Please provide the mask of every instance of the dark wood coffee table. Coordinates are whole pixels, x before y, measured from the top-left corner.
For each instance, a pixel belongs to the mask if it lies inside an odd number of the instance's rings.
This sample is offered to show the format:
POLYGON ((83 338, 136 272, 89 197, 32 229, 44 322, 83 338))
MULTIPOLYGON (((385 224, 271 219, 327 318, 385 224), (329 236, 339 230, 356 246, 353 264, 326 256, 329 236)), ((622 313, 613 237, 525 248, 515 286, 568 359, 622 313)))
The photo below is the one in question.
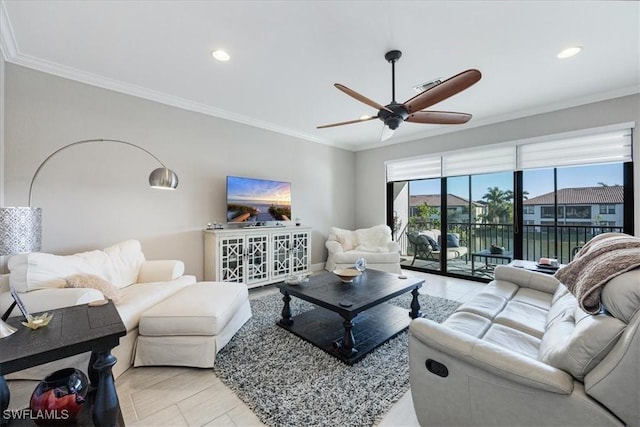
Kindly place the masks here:
POLYGON ((20 324, 21 317, 8 318, 7 323, 19 329, 15 333, 2 339, 0 355, 0 406, 3 412, 0 416, 3 421, 7 421, 3 416, 11 397, 3 375, 13 372, 88 351, 92 351, 88 375, 92 387, 96 387, 93 402, 93 423, 97 426, 107 426, 124 425, 119 418, 119 404, 111 368, 116 363, 116 359, 110 351, 119 344, 119 339, 126 334, 126 329, 113 303, 109 302, 105 305, 93 307, 81 305, 52 310, 53 317, 48 326, 34 330, 27 328, 20 324))
POLYGON ((412 319, 422 316, 417 296, 424 280, 413 278, 402 279, 396 274, 368 269, 350 284, 342 283, 338 277, 328 272, 311 276, 309 282, 298 285, 290 285, 282 283, 276 285, 283 295, 284 306, 282 310, 282 317, 277 324, 350 365, 356 363, 377 347, 394 337, 408 327, 412 319), (291 295, 319 306, 293 317, 290 305, 291 295), (385 302, 409 291, 413 294, 410 311, 385 302))

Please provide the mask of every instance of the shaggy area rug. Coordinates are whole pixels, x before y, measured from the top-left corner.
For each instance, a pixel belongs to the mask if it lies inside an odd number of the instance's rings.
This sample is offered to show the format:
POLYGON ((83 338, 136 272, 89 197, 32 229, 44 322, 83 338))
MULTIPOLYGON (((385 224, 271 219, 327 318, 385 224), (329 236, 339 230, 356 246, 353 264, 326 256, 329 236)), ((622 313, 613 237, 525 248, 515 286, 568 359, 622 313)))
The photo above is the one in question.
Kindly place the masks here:
MULTIPOLYGON (((270 426, 370 426, 379 422, 387 411, 409 389, 408 334, 407 330, 376 349, 355 365, 349 366, 318 348, 276 325, 282 308, 282 295, 278 293, 251 300, 253 316, 217 355, 214 370, 220 379, 236 393, 256 414, 263 423, 270 426)), ((460 304, 454 301, 425 295, 419 295, 421 310, 426 317, 438 322, 445 320, 460 304)), ((293 316, 315 307, 311 304, 292 297, 291 306, 293 316)), ((409 309, 411 294, 406 294, 389 301, 396 305, 409 309)))

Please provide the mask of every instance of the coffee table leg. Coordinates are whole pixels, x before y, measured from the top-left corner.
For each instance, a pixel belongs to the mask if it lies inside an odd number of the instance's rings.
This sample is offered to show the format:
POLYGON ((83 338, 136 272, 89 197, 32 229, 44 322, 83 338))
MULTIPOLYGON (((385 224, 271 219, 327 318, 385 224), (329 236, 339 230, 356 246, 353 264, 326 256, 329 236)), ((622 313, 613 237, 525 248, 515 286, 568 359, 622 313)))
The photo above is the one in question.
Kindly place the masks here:
POLYGON ((8 407, 10 399, 10 391, 6 382, 4 376, 0 376, 0 424, 4 425, 8 424, 9 419, 5 419, 5 411, 8 407))
POLYGON ((341 345, 339 349, 340 353, 348 357, 352 356, 359 351, 355 348, 355 339, 353 333, 353 328, 354 324, 351 319, 345 319, 343 323, 344 327, 344 334, 343 339, 341 345))
POLYGON ((285 291, 282 299, 284 303, 284 305, 281 313, 283 317, 279 321, 280 324, 284 326, 290 326, 293 324, 293 320, 291 317, 291 313, 290 304, 291 298, 289 294, 285 291))
POLYGON ((413 319, 424 316, 420 310, 420 306, 418 298, 419 293, 418 289, 420 288, 418 286, 411 291, 412 297, 411 305, 411 310, 409 316, 413 319))
POLYGON ((93 365, 90 368, 89 376, 95 377, 95 372, 97 372, 98 382, 93 408, 93 421, 95 426, 100 427, 112 427, 116 425, 119 408, 119 403, 116 391, 112 372, 112 368, 115 364, 117 360, 108 350, 103 352, 96 352, 93 365))

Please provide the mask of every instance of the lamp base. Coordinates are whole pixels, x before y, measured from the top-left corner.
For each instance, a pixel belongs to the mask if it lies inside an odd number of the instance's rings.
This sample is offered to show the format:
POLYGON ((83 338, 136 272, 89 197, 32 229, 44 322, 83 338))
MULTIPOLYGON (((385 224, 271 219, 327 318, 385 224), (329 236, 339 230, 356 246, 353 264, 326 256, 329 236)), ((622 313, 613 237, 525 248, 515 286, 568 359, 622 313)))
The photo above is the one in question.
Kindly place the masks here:
POLYGON ((16 328, 9 325, 2 320, 0 320, 0 338, 3 338, 11 335, 17 331, 17 329, 16 328))

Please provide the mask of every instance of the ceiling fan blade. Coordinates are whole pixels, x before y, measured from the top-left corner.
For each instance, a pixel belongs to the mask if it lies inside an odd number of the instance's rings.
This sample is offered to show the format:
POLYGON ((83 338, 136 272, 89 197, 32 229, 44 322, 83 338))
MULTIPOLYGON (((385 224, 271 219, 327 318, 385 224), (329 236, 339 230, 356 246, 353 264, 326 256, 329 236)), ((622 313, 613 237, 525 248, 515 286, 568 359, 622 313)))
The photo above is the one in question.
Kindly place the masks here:
POLYGON ((377 119, 377 116, 373 116, 371 117, 363 118, 355 120, 347 121, 325 125, 315 127, 318 129, 326 128, 351 124, 377 119))
POLYGON ((438 124, 463 124, 467 122, 471 119, 472 115, 467 113, 452 112, 444 111, 418 111, 418 112, 411 114, 407 117, 406 121, 415 123, 438 124))
POLYGON ((411 114, 417 112, 446 99, 470 87, 481 79, 481 74, 479 70, 471 69, 458 74, 423 92, 410 99, 403 104, 405 109, 411 114))
POLYGON ((393 114, 393 111, 386 107, 370 99, 347 87, 339 83, 335 83, 334 86, 338 89, 357 100, 378 110, 385 110, 393 114))
POLYGON ((384 141, 388 139, 394 134, 394 130, 393 130, 386 125, 383 125, 381 137, 381 141, 384 141))

